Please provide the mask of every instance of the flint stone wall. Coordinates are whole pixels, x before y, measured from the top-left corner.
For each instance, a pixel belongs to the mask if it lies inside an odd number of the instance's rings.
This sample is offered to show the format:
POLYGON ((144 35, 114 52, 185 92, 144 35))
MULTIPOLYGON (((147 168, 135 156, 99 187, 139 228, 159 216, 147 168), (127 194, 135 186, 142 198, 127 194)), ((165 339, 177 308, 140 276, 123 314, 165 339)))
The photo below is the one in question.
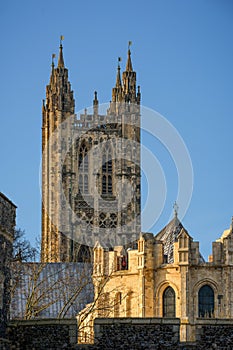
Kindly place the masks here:
POLYGON ((210 319, 208 320, 199 320, 196 326, 196 342, 198 345, 198 349, 206 349, 204 350, 210 349, 233 350, 233 320, 225 319, 210 319))
POLYGON ((95 350, 99 349, 103 350, 116 349, 130 349, 139 350, 143 349, 152 350, 167 348, 165 349, 176 349, 179 342, 179 333, 180 319, 147 318, 114 318, 110 319, 95 319, 95 345, 78 345, 76 349, 85 350, 95 350))
POLYGON ((133 318, 131 319, 124 318, 120 319, 95 319, 95 345, 82 345, 80 344, 75 347, 78 350, 106 350, 104 349, 135 350, 143 349, 152 350, 162 349, 177 350, 233 350, 233 320, 221 319, 208 319, 198 320, 196 326, 196 342, 179 343, 180 319, 174 319, 151 318, 141 319, 133 318))
POLYGON ((76 319, 64 319, 60 320, 56 319, 50 319, 48 320, 41 320, 19 321, 13 321, 9 324, 8 333, 8 338, 11 343, 10 349, 19 350, 50 350, 73 349, 73 347, 77 342, 77 323, 76 319))
POLYGON ((198 320, 196 326, 196 342, 192 343, 179 343, 180 319, 148 318, 114 318, 112 319, 95 319, 95 344, 77 344, 77 323, 76 319, 65 319, 61 320, 55 319, 45 320, 15 321, 10 323, 8 329, 8 341, 0 342, 0 350, 58 350, 62 349, 81 350, 109 350, 113 349, 120 350, 155 350, 160 349, 175 350, 203 350, 233 350, 233 320, 203 320, 198 320))

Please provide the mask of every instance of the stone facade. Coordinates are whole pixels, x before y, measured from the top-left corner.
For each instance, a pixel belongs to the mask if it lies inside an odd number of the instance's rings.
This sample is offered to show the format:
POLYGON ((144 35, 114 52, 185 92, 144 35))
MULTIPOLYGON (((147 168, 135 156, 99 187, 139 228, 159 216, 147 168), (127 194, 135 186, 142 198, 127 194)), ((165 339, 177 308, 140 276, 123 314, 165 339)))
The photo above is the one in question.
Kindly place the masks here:
POLYGON ((10 297, 10 281, 11 275, 10 270, 10 266, 12 259, 12 246, 14 234, 15 221, 16 215, 16 206, 4 195, 0 192, 0 337, 4 337, 7 322, 9 317, 10 297))
MULTIPOLYGON (((209 262, 205 262, 199 251, 199 243, 194 241, 182 225, 175 214, 174 219, 159 233, 155 236, 150 233, 142 233, 138 242, 138 248, 125 250, 123 246, 108 250, 103 248, 100 244, 96 244, 94 251, 94 265, 93 284, 98 286, 101 280, 105 281, 101 297, 99 301, 101 307, 97 307, 94 314, 86 318, 79 335, 79 342, 90 341, 94 339, 93 330, 93 322, 96 317, 162 317, 166 318, 175 317, 180 318, 180 341, 196 341, 196 326, 198 320, 217 319, 227 319, 233 321, 233 296, 232 292, 233 270, 233 225, 225 231, 220 239, 213 243, 213 255, 209 257, 209 262)), ((78 316, 78 322, 82 322, 90 307, 86 307, 78 316)), ((95 296, 100 292, 96 286, 95 296)))
POLYGON ((61 44, 57 68, 52 62, 52 70, 49 84, 46 89, 46 100, 43 105, 42 146, 43 157, 42 166, 42 250, 41 260, 45 262, 78 261, 90 260, 90 252, 87 247, 93 247, 97 239, 104 245, 109 247, 122 243, 128 245, 137 240, 140 232, 140 199, 141 195, 140 184, 140 89, 136 87, 136 73, 133 69, 130 49, 128 53, 126 68, 121 77, 119 64, 117 71, 116 85, 112 90, 112 100, 109 105, 106 114, 100 114, 96 91, 94 96, 93 107, 90 111, 86 110, 79 116, 74 115, 75 102, 68 77, 68 71, 64 64, 63 49, 61 44))

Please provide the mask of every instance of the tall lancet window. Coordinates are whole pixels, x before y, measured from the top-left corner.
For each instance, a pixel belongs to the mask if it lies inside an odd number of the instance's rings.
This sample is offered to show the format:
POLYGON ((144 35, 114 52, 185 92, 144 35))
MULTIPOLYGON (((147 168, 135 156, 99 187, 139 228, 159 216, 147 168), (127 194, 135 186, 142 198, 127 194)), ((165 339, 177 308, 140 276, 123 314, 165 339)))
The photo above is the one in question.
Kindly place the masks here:
POLYGON ((214 292, 212 288, 208 285, 203 285, 205 286, 201 287, 198 293, 198 301, 199 313, 199 317, 206 317, 208 318, 213 317, 214 313, 214 292))
POLYGON ((79 188, 80 192, 85 194, 88 193, 88 150, 86 145, 84 144, 82 144, 79 150, 78 162, 79 168, 79 188))
POLYGON ((103 148, 102 157, 102 194, 105 195, 110 194, 110 196, 113 192, 112 183, 112 156, 111 147, 109 146, 107 146, 103 148))
POLYGON ((173 318, 176 317, 175 304, 175 293, 173 289, 170 286, 166 288, 163 294, 163 317, 173 318))

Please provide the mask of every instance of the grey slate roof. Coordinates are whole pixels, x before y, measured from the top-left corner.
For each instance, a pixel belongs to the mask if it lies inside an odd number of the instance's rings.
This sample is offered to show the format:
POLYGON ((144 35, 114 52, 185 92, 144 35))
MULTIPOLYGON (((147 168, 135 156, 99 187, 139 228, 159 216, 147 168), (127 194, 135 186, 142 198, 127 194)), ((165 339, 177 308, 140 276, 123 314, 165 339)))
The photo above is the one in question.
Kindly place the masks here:
MULTIPOLYGON (((162 242, 164 247, 164 253, 167 257, 167 263, 174 263, 173 244, 177 239, 181 231, 184 230, 188 233, 187 231, 179 220, 176 214, 173 219, 156 235, 155 236, 155 240, 158 240, 162 242)), ((205 261, 202 255, 199 252, 199 263, 204 263, 205 261)))
POLYGON ((164 253, 167 257, 167 263, 172 263, 174 262, 173 249, 173 243, 176 241, 179 234, 184 227, 183 226, 177 217, 176 215, 156 236, 155 234, 155 239, 161 241, 162 241, 164 248, 164 253))

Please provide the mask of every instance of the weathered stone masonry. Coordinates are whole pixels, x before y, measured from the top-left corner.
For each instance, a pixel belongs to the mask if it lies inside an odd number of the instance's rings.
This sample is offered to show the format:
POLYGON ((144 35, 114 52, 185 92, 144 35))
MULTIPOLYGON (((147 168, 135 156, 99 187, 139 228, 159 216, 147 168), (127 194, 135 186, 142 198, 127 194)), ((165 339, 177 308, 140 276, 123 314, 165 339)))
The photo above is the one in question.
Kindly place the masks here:
POLYGON ((65 66, 63 56, 63 49, 61 44, 57 68, 52 61, 52 69, 49 83, 46 88, 46 99, 43 104, 42 111, 42 150, 43 154, 42 163, 42 232, 41 261, 46 262, 62 262, 83 261, 82 253, 87 246, 94 247, 96 241, 102 239, 108 247, 120 244, 116 237, 128 243, 137 240, 141 229, 140 216, 141 212, 140 203, 141 192, 140 167, 140 102, 141 98, 140 87, 136 87, 136 73, 133 69, 130 49, 128 53, 126 68, 121 77, 119 65, 115 86, 112 90, 112 99, 106 114, 100 114, 99 102, 95 91, 92 110, 85 110, 79 117, 74 114, 75 102, 68 76, 68 70, 65 66))
POLYGON ((10 279, 11 275, 10 270, 10 266, 12 255, 12 246, 14 234, 15 221, 16 213, 16 207, 4 194, 0 193, 0 338, 5 336, 6 325, 9 316, 10 298, 10 279))
POLYGON ((64 319, 60 320, 56 319, 51 319, 47 320, 18 321, 11 322, 9 325, 8 336, 11 344, 11 348, 17 350, 33 350, 31 349, 40 350, 47 350, 54 349, 52 350, 68 349, 72 349, 77 341, 77 329, 75 319, 64 319))

